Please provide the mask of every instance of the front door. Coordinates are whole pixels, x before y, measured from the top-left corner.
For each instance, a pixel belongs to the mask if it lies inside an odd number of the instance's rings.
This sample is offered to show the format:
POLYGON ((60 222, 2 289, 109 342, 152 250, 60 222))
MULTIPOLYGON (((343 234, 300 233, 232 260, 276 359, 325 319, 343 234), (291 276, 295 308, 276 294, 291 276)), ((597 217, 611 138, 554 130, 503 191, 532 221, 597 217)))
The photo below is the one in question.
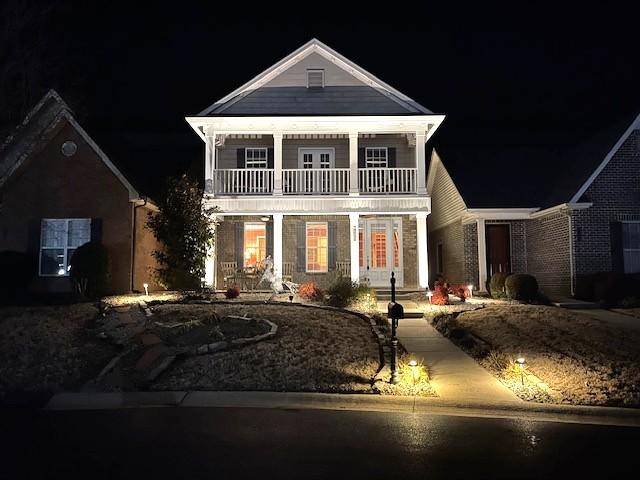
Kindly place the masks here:
POLYGON ((359 227, 360 267, 360 280, 368 279, 370 285, 376 287, 390 287, 391 272, 395 273, 396 287, 401 287, 403 283, 402 238, 402 226, 400 218, 369 218, 360 220, 359 227))
POLYGON ((510 226, 507 224, 486 224, 486 231, 487 261, 487 271, 490 278, 494 273, 511 271, 510 246, 510 226))

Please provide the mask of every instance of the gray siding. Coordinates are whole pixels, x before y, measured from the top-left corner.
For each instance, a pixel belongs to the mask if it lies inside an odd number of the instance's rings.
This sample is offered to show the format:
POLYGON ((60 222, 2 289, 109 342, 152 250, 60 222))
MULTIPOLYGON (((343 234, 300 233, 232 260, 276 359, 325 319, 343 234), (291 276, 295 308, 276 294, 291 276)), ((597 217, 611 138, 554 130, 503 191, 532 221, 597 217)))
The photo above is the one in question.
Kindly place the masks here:
POLYGON ((439 229, 455 220, 459 219, 461 214, 466 207, 464 201, 443 164, 434 153, 434 157, 433 161, 437 163, 433 166, 435 170, 433 181, 433 185, 430 193, 432 201, 432 212, 429 216, 429 228, 432 230, 439 229))
POLYGON ((296 63, 267 83, 263 86, 264 88, 275 87, 291 87, 295 86, 302 87, 307 87, 307 82, 306 73, 307 69, 323 69, 325 72, 325 86, 364 86, 363 82, 317 53, 311 53, 303 59, 296 63))

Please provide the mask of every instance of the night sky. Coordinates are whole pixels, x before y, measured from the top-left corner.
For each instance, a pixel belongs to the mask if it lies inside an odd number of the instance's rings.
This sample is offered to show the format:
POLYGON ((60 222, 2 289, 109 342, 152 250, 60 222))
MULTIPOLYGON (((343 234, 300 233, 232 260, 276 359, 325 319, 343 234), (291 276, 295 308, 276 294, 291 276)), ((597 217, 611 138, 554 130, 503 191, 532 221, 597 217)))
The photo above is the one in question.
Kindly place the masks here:
POLYGON ((4 134, 48 88, 55 88, 71 106, 86 129, 138 187, 155 196, 162 177, 192 168, 195 173, 202 165, 202 143, 184 120, 185 115, 195 114, 315 37, 436 113, 448 115, 433 142, 446 148, 473 149, 490 165, 496 151, 505 148, 547 149, 576 142, 640 106, 640 75, 637 33, 638 17, 630 9, 607 2, 580 2, 579 8, 563 11, 555 4, 512 2, 510 8, 491 9, 486 2, 475 12, 461 4, 442 7, 442 2, 420 2, 421 7, 373 8, 373 2, 352 10, 324 3, 312 13, 303 11, 304 2, 296 9, 268 2, 259 10, 241 2, 177 2, 167 7, 158 2, 144 6, 106 4, 99 10, 93 6, 60 2, 27 7, 17 0, 7 0, 0 6, 0 60, 3 115, 0 121, 4 134))

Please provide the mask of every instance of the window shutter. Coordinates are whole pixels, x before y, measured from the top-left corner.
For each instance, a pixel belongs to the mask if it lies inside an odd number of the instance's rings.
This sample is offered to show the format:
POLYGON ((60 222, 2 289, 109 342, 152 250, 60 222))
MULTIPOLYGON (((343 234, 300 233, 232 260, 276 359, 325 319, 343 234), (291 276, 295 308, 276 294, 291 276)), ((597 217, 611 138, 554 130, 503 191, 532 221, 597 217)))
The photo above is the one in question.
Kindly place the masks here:
POLYGON ((273 233, 273 222, 267 222, 266 225, 266 255, 271 257, 273 260, 273 249, 274 245, 273 240, 274 240, 273 233))
POLYGON ((93 242, 102 243, 102 218, 91 218, 91 233, 90 240, 93 242))
POLYGON ((365 152, 365 148, 361 147, 362 148, 358 148, 358 168, 365 168, 366 166, 365 152))
POLYGON ((244 267, 244 222, 237 222, 235 225, 235 254, 236 268, 239 269, 244 267))
POLYGON ((337 222, 333 221, 328 222, 328 270, 335 270, 336 266, 337 242, 337 222))
POLYGON ((268 148, 267 151, 267 168, 272 169, 274 168, 274 149, 272 148, 268 148))
POLYGON ((245 168, 245 148, 238 148, 237 151, 237 168, 241 169, 245 168))
POLYGON ((27 249, 30 253, 37 254, 39 253, 40 245, 40 238, 41 234, 42 222, 40 218, 34 218, 29 220, 28 225, 28 236, 27 249))
POLYGON ((297 225, 297 272, 304 272, 306 269, 306 223, 302 222, 297 225))
POLYGON ((612 272, 624 272, 623 240, 623 233, 622 228, 623 224, 620 222, 610 222, 610 236, 611 256, 612 272))
POLYGON ((394 147, 389 147, 387 150, 387 162, 388 168, 396 168, 396 148, 394 147))

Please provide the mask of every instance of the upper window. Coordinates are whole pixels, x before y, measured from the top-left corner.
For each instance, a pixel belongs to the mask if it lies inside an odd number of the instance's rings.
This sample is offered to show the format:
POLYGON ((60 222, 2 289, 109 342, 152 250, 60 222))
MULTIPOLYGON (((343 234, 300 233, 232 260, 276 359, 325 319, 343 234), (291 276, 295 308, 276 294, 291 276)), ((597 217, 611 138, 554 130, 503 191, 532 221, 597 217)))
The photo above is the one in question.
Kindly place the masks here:
POLYGON ((365 150, 366 168, 387 168, 388 164, 388 151, 387 147, 367 147, 365 150))
POLYGON ((246 168, 267 168, 267 148, 246 148, 245 153, 245 164, 246 168))
POLYGON ((265 223, 244 223, 244 267, 254 267, 265 259, 266 255, 266 227, 265 223))
POLYGON ((325 222, 310 222, 306 224, 306 268, 307 272, 328 272, 328 224, 325 222))
POLYGON ((325 86, 324 81, 324 70, 320 69, 307 69, 307 88, 322 88, 325 86))
POLYGON ((69 274, 71 257, 76 248, 90 241, 91 231, 91 220, 87 218, 83 219, 43 219, 41 225, 40 271, 40 276, 65 276, 69 274))
POLYGON ((628 222, 622 224, 623 249, 624 267, 625 273, 636 273, 640 272, 640 222, 628 222))

